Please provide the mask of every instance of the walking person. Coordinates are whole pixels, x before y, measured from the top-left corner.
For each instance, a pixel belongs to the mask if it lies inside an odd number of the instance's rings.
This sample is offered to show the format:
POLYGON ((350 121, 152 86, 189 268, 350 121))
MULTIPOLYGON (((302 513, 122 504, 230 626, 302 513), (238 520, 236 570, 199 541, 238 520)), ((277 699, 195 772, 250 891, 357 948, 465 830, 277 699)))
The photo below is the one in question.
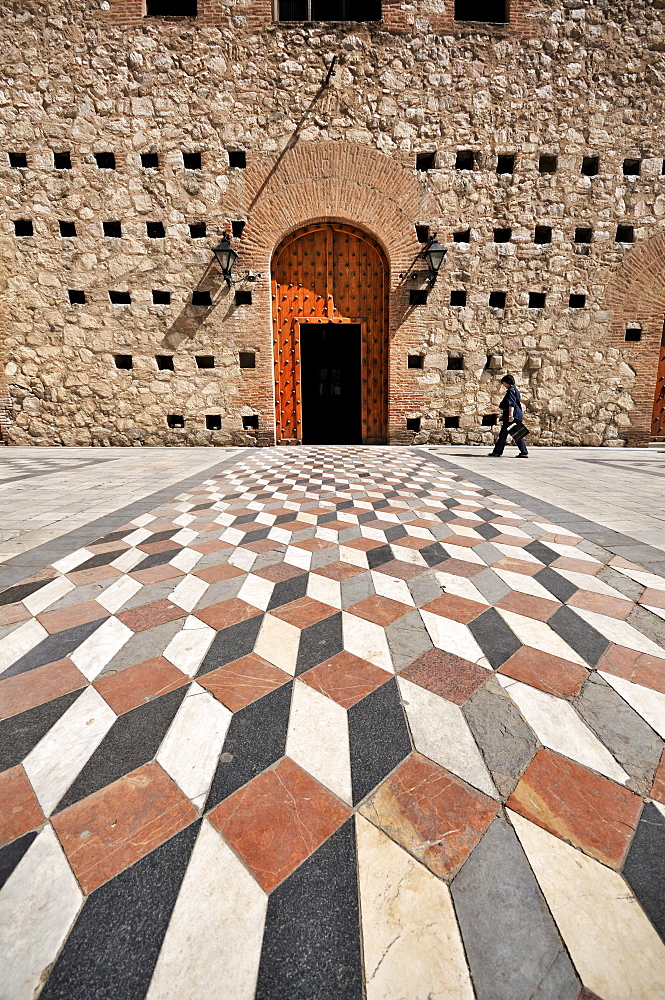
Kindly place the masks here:
MULTIPOLYGON (((508 437, 508 427, 514 420, 523 421, 523 412, 520 392, 516 385, 514 376, 507 374, 501 378, 501 383, 506 389, 505 394, 499 405, 502 413, 502 420, 500 432, 493 449, 488 457, 501 457, 503 453, 508 437)), ((524 437, 517 442, 518 452, 517 458, 528 458, 528 451, 524 437)))

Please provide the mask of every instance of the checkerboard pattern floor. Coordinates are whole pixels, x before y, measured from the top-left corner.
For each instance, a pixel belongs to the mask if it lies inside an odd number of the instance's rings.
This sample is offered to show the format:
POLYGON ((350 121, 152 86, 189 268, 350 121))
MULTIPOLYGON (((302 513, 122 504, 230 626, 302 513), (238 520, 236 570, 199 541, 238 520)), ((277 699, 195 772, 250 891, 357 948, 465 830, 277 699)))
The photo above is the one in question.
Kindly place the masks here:
POLYGON ((5 1000, 361 1000, 581 1000, 654 1000, 665 995, 665 644, 665 581, 411 452, 341 447, 263 450, 0 594, 0 939, 5 1000))

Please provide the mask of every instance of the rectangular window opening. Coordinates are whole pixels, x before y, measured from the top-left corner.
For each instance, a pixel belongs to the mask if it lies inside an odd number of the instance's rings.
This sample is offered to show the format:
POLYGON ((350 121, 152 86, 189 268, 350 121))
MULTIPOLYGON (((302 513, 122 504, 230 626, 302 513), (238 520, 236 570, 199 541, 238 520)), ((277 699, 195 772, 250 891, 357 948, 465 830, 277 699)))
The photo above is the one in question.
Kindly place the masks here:
POLYGON ((640 327, 628 327, 625 332, 625 342, 637 342, 641 341, 642 337, 642 331, 640 327))
POLYGON ((246 220, 233 220, 231 223, 232 232, 232 236, 236 238, 242 237, 246 224, 246 220))
POLYGON ((528 308, 540 309, 545 307, 546 299, 546 293, 536 292, 529 292, 528 308))
POLYGON ((497 424, 498 420, 497 414, 490 414, 486 415, 483 415, 481 421, 481 426, 494 426, 497 424))
POLYGON ((222 429, 221 415, 213 415, 209 414, 205 416, 206 429, 214 431, 218 431, 222 429))
POLYGON ((466 290, 452 290, 450 293, 450 306, 463 307, 467 305, 467 294, 466 290))
POLYGON ((380 0, 279 0, 278 11, 278 21, 353 21, 360 22, 381 20, 381 5, 380 0))
POLYGON ((497 174, 514 174, 515 162, 516 158, 514 154, 500 154, 497 158, 497 165, 496 170, 497 174))
POLYGON ((428 243, 430 238, 430 227, 427 225, 416 225, 415 228, 416 233, 416 237, 419 243, 424 244, 428 243))
POLYGON ((246 168, 246 152, 242 150, 228 150, 229 168, 242 169, 246 168))
POLYGON ((548 244, 552 242, 552 227, 541 225, 535 227, 534 238, 534 243, 540 245, 548 244))
POLYGON ((586 295, 582 294, 570 294, 569 299, 569 308, 574 309, 580 309, 585 307, 586 303, 586 295))
POLYGON ((237 306, 244 305, 252 305, 252 292, 248 290, 236 290, 235 295, 235 303, 237 306))
POLYGON ((146 222, 146 233, 148 238, 153 239, 161 239, 165 238, 165 230, 162 222, 146 222))
POLYGON ((256 369, 256 356, 255 352, 245 351, 239 351, 239 367, 242 369, 256 369))
POLYGON ((550 154, 541 154, 539 158, 539 172, 544 174, 549 173, 555 173, 557 169, 557 165, 558 159, 556 155, 550 154))
POLYGON ((172 355, 156 355, 156 361, 158 370, 163 371, 174 371, 174 360, 172 355))
POLYGON ((131 304, 131 294, 127 291, 110 290, 108 293, 111 304, 126 305, 131 304))
POLYGON ((452 371, 464 371, 463 357, 458 355, 449 355, 447 361, 447 370, 452 371))
POLYGON ((206 237, 207 231, 207 227, 205 222, 200 222, 198 223, 189 224, 189 231, 191 239, 201 239, 206 237))
POLYGON ((406 429, 415 433, 419 433, 421 426, 421 418, 406 418, 406 429))
POLYGON ((157 153, 145 153, 141 155, 141 165, 143 169, 148 169, 155 170, 159 168, 159 157, 157 153))
POLYGON ((171 302, 171 292, 166 290, 152 290, 152 303, 158 305, 169 305, 171 302))
POLYGON ((183 416, 174 414, 169 414, 166 418, 167 424, 169 428, 174 429, 184 429, 185 424, 185 420, 183 416))
POLYGON ((68 296, 70 304, 86 304, 86 299, 85 292, 82 290, 72 289, 68 289, 68 296))
POLYGON ((133 359, 132 355, 124 354, 118 354, 114 356, 115 365, 117 369, 125 370, 129 370, 133 369, 133 359))
POLYGON ((510 242, 512 234, 512 229, 508 228, 494 228, 494 243, 506 243, 510 242))
POLYGON ((27 156, 25 153, 9 152, 8 155, 10 167, 17 169, 23 169, 28 167, 27 156))
POLYGON ((61 170, 72 170, 72 165, 71 156, 70 152, 54 152, 53 155, 54 169, 61 170))
POLYGON ((32 220, 21 219, 21 220, 14 220, 14 228, 15 236, 20 237, 32 237, 34 234, 34 229, 32 220))
POLYGON ((63 220, 59 220, 58 224, 59 228, 59 235, 64 238, 75 237, 77 236, 76 225, 74 222, 63 220))
POLYGON ((634 243, 634 227, 629 225, 618 225, 616 233, 616 243, 634 243))
POLYGON ((211 306, 212 304, 211 295, 209 291, 193 291, 192 294, 191 304, 194 306, 211 306))
POLYGON ((450 429, 458 429, 460 424, 460 420, 459 416, 444 416, 444 427, 450 429))
POLYGON ((424 365, 424 356, 420 354, 411 354, 407 356, 407 367, 410 369, 423 369, 424 365))
POLYGON ((146 15, 150 17, 197 17, 197 0, 147 0, 146 15))
POLYGON ((110 170, 116 170, 116 165, 115 154, 111 152, 103 152, 94 154, 96 164, 99 169, 110 170))
POLYGON ((214 356, 195 356, 197 368, 202 369, 211 369, 215 367, 215 360, 214 356))
POLYGON ((105 221, 102 223, 103 235, 110 238, 120 238, 122 235, 122 227, 120 221, 105 221))
POLYGON ((251 430, 253 429, 258 430, 259 424, 259 419, 258 415, 254 414, 255 415, 242 416, 242 423, 243 429, 247 430, 251 430))
POLYGON ((428 293, 428 289, 411 289, 409 292, 409 305, 423 305, 427 303, 428 293))
POLYGON ((636 176, 640 175, 641 169, 641 159, 637 158, 628 158, 623 160, 623 174, 626 176, 636 176))
POLYGON ((577 244, 589 244, 592 242, 593 232, 592 228, 588 227, 579 227, 575 228, 574 241, 577 244))
POLYGON ((489 297, 489 306, 493 308, 504 309, 506 304, 506 291, 491 291, 489 297))
POLYGON ((472 150, 459 150, 456 155, 455 168, 459 170, 467 170, 471 171, 475 169, 476 155, 472 150))
POLYGON ((186 170, 200 170, 202 167, 202 158, 200 152, 182 152, 183 165, 186 170))
POLYGON ((599 166, 600 160, 599 156, 585 156, 582 161, 581 174, 585 176, 596 176, 599 171, 599 166))
POLYGON ((436 153, 434 152, 421 152, 416 154, 416 170, 423 172, 435 169, 436 153))
POLYGON ((470 229, 468 228, 464 230, 453 233, 453 241, 457 243, 470 243, 470 229))
POLYGON ((507 0, 455 0, 454 19, 458 21, 472 21, 497 24, 508 23, 508 7, 507 0))

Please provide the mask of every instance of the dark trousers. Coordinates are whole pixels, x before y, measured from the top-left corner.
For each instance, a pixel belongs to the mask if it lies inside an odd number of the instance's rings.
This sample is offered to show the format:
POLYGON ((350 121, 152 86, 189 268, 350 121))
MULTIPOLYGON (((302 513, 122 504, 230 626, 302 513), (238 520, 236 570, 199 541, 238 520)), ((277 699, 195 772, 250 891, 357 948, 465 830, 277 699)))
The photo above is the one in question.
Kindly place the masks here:
MULTIPOLYGON (((506 420, 502 422, 499 436, 494 446, 493 453, 498 456, 502 455, 508 438, 508 426, 510 422, 506 420)), ((528 454, 526 443, 523 437, 517 444, 520 453, 525 455, 528 454)))

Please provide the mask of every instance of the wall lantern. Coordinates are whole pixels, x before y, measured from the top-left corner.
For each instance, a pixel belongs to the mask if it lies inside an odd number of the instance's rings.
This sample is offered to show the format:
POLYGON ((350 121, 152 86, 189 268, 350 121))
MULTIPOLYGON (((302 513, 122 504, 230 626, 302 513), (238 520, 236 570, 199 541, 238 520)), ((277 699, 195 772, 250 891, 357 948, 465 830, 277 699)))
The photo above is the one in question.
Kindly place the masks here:
POLYGON ((438 242, 436 233, 434 233, 429 242, 422 252, 422 256, 426 259, 429 270, 429 284, 431 288, 435 283, 444 258, 447 252, 447 248, 441 246, 438 242))
POLYGON ((224 231, 221 241, 212 251, 220 266, 223 275, 228 285, 231 285, 232 271, 234 265, 237 259, 238 255, 231 247, 228 234, 224 231))

